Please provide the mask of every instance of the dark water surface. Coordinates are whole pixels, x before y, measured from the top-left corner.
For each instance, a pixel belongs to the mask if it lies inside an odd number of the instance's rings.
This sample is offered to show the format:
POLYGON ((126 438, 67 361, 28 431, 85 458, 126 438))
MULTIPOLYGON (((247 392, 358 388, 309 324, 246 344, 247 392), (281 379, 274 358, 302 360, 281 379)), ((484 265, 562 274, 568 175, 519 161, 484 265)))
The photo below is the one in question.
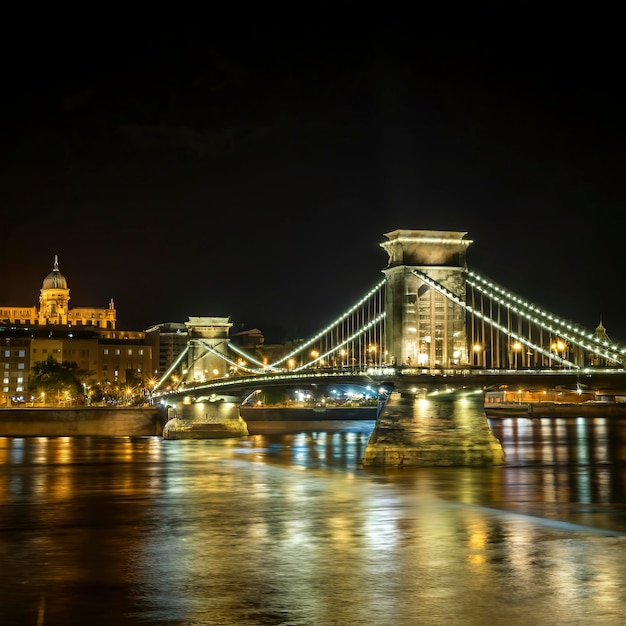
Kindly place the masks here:
POLYGON ((488 468, 363 468, 359 463, 374 423, 353 424, 349 431, 258 435, 232 440, 163 440, 159 438, 0 438, 0 625, 203 625, 437 625, 466 624, 601 625, 626 623, 626 420, 591 418, 506 419, 489 421, 507 454, 505 466, 488 468))

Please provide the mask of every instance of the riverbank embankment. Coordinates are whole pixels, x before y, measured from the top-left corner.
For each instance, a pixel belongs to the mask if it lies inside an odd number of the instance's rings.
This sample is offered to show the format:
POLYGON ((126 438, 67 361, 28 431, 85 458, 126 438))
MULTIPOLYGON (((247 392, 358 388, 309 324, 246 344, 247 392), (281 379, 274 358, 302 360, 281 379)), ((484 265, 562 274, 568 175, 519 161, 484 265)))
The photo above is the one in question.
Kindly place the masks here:
POLYGON ((14 437, 45 436, 140 436, 161 435, 166 418, 157 406, 151 407, 75 407, 53 408, 0 408, 0 436, 14 437))
POLYGON ((564 417, 568 416, 585 417, 626 417, 626 403, 621 402, 617 403, 607 402, 564 403, 542 402, 523 402, 519 403, 485 403, 485 412, 488 417, 564 417))

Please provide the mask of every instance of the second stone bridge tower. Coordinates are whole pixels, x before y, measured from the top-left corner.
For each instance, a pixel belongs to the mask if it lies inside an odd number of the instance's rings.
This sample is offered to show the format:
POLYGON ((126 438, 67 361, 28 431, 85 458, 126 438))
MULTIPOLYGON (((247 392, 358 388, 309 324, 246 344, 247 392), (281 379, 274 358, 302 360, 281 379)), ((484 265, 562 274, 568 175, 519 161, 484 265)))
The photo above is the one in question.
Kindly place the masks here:
POLYGON ((417 269, 442 285, 465 302, 467 269, 465 259, 467 247, 473 242, 465 237, 467 232, 422 230, 396 230, 385 234, 387 240, 380 244, 389 255, 388 266, 382 270, 386 277, 386 298, 385 302, 386 318, 386 362, 398 366, 434 369, 446 369, 464 367, 469 363, 468 353, 465 309, 425 283, 412 270, 417 269))

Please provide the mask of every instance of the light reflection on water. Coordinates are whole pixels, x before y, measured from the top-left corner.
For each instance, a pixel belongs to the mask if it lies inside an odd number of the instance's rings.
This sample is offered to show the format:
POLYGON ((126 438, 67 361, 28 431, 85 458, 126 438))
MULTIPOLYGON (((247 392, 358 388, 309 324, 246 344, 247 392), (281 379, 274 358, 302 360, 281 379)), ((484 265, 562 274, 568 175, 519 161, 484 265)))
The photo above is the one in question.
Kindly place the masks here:
POLYGON ((622 624, 626 606, 621 584, 626 574, 625 420, 554 418, 539 420, 516 418, 489 421, 506 452, 506 465, 492 468, 364 468, 359 464, 373 424, 358 424, 349 432, 270 433, 229 440, 193 440, 66 438, 0 439, 0 624, 43 624, 258 624, 262 625, 393 624, 527 624, 530 616, 535 624, 622 624))

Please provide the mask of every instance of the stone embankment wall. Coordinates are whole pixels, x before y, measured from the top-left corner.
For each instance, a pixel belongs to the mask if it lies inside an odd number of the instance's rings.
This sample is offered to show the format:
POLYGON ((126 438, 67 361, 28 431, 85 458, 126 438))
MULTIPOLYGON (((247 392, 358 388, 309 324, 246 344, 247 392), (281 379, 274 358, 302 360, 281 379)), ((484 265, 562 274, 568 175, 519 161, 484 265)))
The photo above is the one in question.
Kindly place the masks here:
POLYGON ((0 409, 0 436, 20 437, 37 436, 142 436, 161 435, 166 418, 157 407, 126 407, 120 408, 98 407, 70 407, 62 409, 52 408, 18 408, 0 409))

